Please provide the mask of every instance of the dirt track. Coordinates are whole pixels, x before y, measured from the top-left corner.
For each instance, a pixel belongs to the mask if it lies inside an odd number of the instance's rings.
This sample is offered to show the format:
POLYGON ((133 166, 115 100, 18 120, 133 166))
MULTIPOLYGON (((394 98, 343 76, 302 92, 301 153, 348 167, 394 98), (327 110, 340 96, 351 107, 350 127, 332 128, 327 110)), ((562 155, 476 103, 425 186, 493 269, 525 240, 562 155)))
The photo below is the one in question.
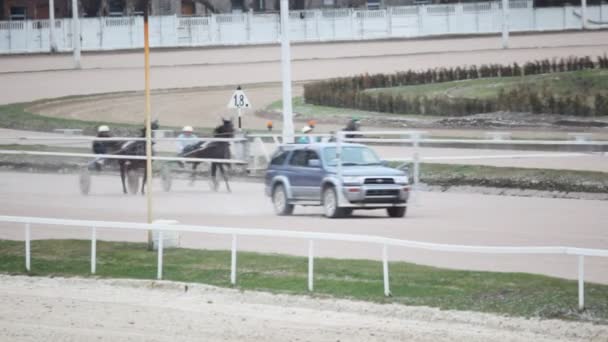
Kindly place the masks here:
MULTIPOLYGON (((608 249, 608 237, 605 232, 605 223, 608 219, 607 201, 533 198, 446 193, 422 192, 417 203, 409 208, 408 216, 403 219, 389 219, 384 210, 356 211, 353 218, 337 220, 325 219, 319 207, 297 207, 293 217, 279 217, 274 214, 270 200, 264 196, 263 184, 232 182, 233 193, 211 193, 206 179, 199 181, 195 187, 189 187, 185 180, 177 180, 171 192, 163 192, 157 180, 154 190, 154 218, 159 219, 175 219, 182 223, 226 227, 278 229, 377 235, 409 240, 454 244, 500 246, 566 246, 608 249)), ((141 222, 146 220, 145 196, 121 195, 119 177, 99 176, 92 179, 92 195, 83 196, 79 193, 77 175, 55 175, 2 173, 0 179, 0 214, 12 215, 141 222)), ((532 256, 490 255, 443 253, 409 249, 391 248, 389 258, 431 265, 465 269, 539 273, 573 279, 577 277, 575 257, 546 255, 532 256)), ((376 259, 381 258, 381 248, 375 245, 319 241, 315 248, 319 256, 376 259)), ((254 251, 303 255, 307 252, 306 241, 289 239, 273 239, 246 237, 239 239, 239 248, 254 251)), ((230 248, 229 236, 184 233, 181 240, 183 247, 221 249, 230 248)), ((69 228, 50 229, 40 226, 33 226, 32 238, 73 238, 88 239, 90 235, 87 229, 69 228)), ((608 283, 608 260, 604 258, 586 258, 585 275, 588 281, 608 283)), ((108 229, 97 232, 99 238, 109 240, 144 241, 145 234, 134 231, 125 232, 108 229)), ((23 239, 23 229, 21 225, 0 224, 0 238, 23 239)))
MULTIPOLYGON (((499 48, 500 40, 499 36, 447 39, 327 44, 307 44, 294 47, 292 68, 293 80, 300 81, 364 73, 390 72, 444 66, 458 66, 474 64, 525 62, 533 59, 586 55, 597 56, 608 52, 608 31, 595 32, 515 36, 511 38, 511 49, 503 50, 499 48)), ((108 53, 89 56, 83 55, 84 70, 55 70, 71 66, 70 55, 52 56, 25 56, 1 57, 0 92, 0 104, 71 95, 137 90, 143 90, 144 82, 141 52, 125 53, 108 53), (56 71, 20 72, 26 70, 51 70, 56 71)), ((154 51, 151 56, 152 66, 151 83, 152 89, 162 89, 277 82, 281 80, 278 46, 265 46, 190 50, 154 51)), ((259 106, 264 104, 254 98, 250 99, 259 106)))
POLYGON ((188 293, 181 283, 120 280, 55 279, 0 276, 0 339, 14 341, 81 341, 86 340, 109 341, 357 341, 571 341, 605 341, 608 331, 606 326, 558 321, 502 317, 495 315, 465 312, 444 311, 423 307, 408 307, 400 305, 383 305, 341 300, 312 299, 308 297, 277 295, 247 291, 243 292, 190 283, 188 293))

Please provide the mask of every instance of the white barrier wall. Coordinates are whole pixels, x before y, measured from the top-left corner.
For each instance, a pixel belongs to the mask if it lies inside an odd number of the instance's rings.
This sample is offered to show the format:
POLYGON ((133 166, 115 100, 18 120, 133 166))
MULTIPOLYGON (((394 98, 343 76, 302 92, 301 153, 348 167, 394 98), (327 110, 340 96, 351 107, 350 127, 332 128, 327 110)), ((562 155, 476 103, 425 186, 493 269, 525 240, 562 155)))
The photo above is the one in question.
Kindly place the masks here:
MULTIPOLYGON (((418 37, 451 34, 499 33, 502 26, 502 6, 500 2, 481 2, 475 3, 392 7, 376 11, 345 9, 291 11, 290 16, 290 36, 293 41, 321 41, 373 39, 403 37, 418 37)), ((154 16, 150 18, 150 43, 152 47, 169 47, 277 43, 280 38, 280 19, 278 14, 255 14, 250 13, 224 14, 200 17, 154 16)), ((143 17, 99 17, 95 18, 80 18, 82 49, 90 51, 143 48, 143 17)), ((526 0, 510 0, 510 31, 540 31, 582 29, 580 7, 570 6, 547 8, 533 8, 533 2, 526 0)), ((44 20, 0 21, 0 54, 49 51, 49 20, 44 20)), ((71 19, 56 19, 57 44, 60 51, 70 51, 72 47, 72 30, 71 19)), ((587 7, 587 28, 608 27, 608 4, 587 7)))

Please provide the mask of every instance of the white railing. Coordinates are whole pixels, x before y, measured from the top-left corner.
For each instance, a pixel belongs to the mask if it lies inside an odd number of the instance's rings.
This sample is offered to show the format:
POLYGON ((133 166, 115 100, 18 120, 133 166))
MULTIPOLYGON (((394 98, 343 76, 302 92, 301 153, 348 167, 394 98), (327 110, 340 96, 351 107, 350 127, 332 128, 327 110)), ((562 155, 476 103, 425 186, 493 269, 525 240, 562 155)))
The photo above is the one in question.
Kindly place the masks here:
POLYGON ((384 295, 390 296, 388 253, 389 246, 445 252, 464 253, 499 254, 534 254, 574 255, 578 257, 578 292, 579 310, 584 308, 584 256, 603 257, 608 257, 608 250, 557 246, 502 247, 494 246, 478 246, 439 244, 390 238, 380 236, 297 231, 239 228, 234 228, 156 223, 149 224, 125 222, 114 222, 11 216, 0 216, 0 222, 24 224, 25 256, 25 266, 27 271, 31 271, 31 228, 33 224, 49 226, 67 226, 91 230, 91 273, 96 274, 96 245, 98 228, 107 228, 123 230, 135 230, 156 231, 158 235, 157 279, 162 279, 163 269, 163 232, 189 232, 228 235, 232 237, 231 246, 231 283, 235 286, 237 275, 237 240, 239 236, 260 236, 272 238, 290 238, 308 240, 308 291, 314 291, 314 240, 369 243, 381 245, 383 275, 384 295))
MULTIPOLYGON (((0 154, 11 155, 24 155, 77 158, 98 158, 124 160, 146 160, 146 156, 109 154, 78 153, 70 152, 51 152, 23 150, 10 150, 0 149, 0 154)), ((0 137, 0 141, 4 140, 13 141, 58 141, 81 142, 103 141, 105 142, 146 141, 146 138, 123 137, 104 137, 82 136, 51 136, 47 137, 41 136, 34 136, 30 137, 22 136, 20 137, 0 137)), ((214 162, 228 164, 247 164, 247 160, 239 159, 196 158, 180 157, 158 156, 152 156, 150 160, 157 161, 201 162, 214 162)), ((248 140, 244 138, 216 138, 201 137, 188 139, 193 142, 199 141, 206 142, 219 142, 244 143, 248 140)), ((158 138, 152 138, 153 141, 177 142, 183 140, 179 138, 158 138)))
MULTIPOLYGON (((402 37, 420 37, 440 35, 500 33, 502 26, 501 2, 488 2, 442 5, 428 5, 395 7, 379 10, 362 10, 348 9, 292 11, 290 15, 290 36, 294 42, 375 39, 402 37)), ((279 13, 256 14, 244 13, 211 15, 207 17, 150 16, 150 47, 169 47, 192 46, 259 44, 277 43, 280 38, 279 13)), ((92 51, 143 48, 143 20, 141 16, 117 18, 80 18, 82 49, 92 51)), ((563 7, 543 8, 534 8, 531 0, 511 0, 510 31, 553 31, 581 29, 583 24, 579 14, 580 7, 567 5, 563 7)), ((50 52, 49 20, 28 20, 20 22, 0 22, 0 54, 43 52, 50 52)), ((56 19, 56 38, 59 51, 72 51, 72 29, 71 18, 56 19)), ((608 21, 608 3, 597 6, 586 6, 587 28, 602 28, 608 21)))
MULTIPOLYGON (((389 161, 413 162, 413 191, 415 195, 419 177, 419 162, 426 161, 474 160, 501 159, 544 158, 586 157, 590 153, 570 152, 528 153, 466 156, 444 156, 424 157, 420 156, 420 144, 430 145, 437 144, 485 145, 492 146, 504 145, 571 146, 593 146, 605 149, 608 145, 608 141, 580 140, 577 133, 569 133, 569 137, 573 137, 577 140, 535 140, 487 139, 436 139, 424 137, 428 132, 414 131, 372 131, 338 132, 339 134, 320 133, 310 134, 296 134, 295 137, 307 137, 322 142, 326 142, 333 138, 343 142, 362 143, 395 144, 402 146, 411 146, 415 149, 412 157, 384 158, 389 161), (357 135, 357 138, 344 138, 345 134, 357 135), (389 138, 396 135, 398 138, 389 138)), ((271 139, 276 148, 282 145, 282 135, 271 133, 260 134, 249 134, 241 138, 192 138, 192 141, 203 141, 207 142, 220 141, 250 145, 244 148, 239 159, 181 158, 183 157, 153 156, 151 160, 164 161, 203 162, 218 162, 236 164, 246 164, 252 155, 254 164, 250 169, 255 170, 265 169, 265 165, 258 165, 257 154, 252 152, 252 148, 257 148, 266 161, 270 162, 270 154, 264 143, 264 139, 271 139)), ((19 136, 17 137, 0 137, 0 141, 20 142, 25 141, 44 141, 79 142, 104 141, 145 141, 146 138, 119 137, 106 138, 89 136, 19 136)), ((105 155, 86 153, 50 152, 12 149, 14 150, 0 150, 0 154, 90 158, 145 160, 145 156, 113 155, 105 155)), ((156 137, 151 139, 156 142, 177 142, 179 138, 156 137)), ((590 134, 586 133, 585 139, 591 139, 590 134)))

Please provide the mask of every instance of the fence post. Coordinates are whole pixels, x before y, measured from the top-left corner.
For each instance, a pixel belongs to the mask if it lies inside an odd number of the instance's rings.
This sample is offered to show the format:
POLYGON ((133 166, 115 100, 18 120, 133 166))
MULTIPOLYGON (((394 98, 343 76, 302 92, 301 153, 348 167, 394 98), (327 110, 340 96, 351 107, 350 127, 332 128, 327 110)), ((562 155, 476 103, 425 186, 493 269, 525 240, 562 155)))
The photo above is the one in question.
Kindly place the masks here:
MULTIPOLYGON (((586 9, 587 5, 587 1, 585 0, 581 0, 581 12, 582 30, 585 30, 587 27, 586 21, 587 21, 586 9)), ((601 7, 601 2, 600 5, 601 7)))
POLYGON ((578 259, 578 307, 580 311, 584 310, 584 256, 579 254, 578 259))
POLYGON ((384 244, 383 247, 382 255, 383 261, 383 273, 384 291, 384 295, 387 296, 391 296, 390 290, 389 279, 388 258, 388 248, 386 244, 384 244))
POLYGON ((392 7, 390 7, 385 10, 386 11, 387 21, 387 35, 389 38, 392 37, 392 7))
POLYGON ((424 29, 423 18, 424 14, 423 13, 426 9, 427 8, 423 5, 419 5, 417 6, 418 16, 418 36, 422 36, 423 34, 424 29))
POLYGON ((31 259, 30 253, 31 255, 30 236, 30 223, 26 223, 25 226, 25 263, 27 272, 31 271, 31 259))
POLYGON ((314 242, 313 240, 309 240, 308 261, 308 289, 311 293, 313 290, 313 283, 314 277, 313 279, 314 269, 314 242))
POLYGON ((247 12, 246 19, 246 24, 247 38, 247 42, 250 43, 252 38, 252 32, 251 34, 252 28, 252 23, 253 13, 253 9, 249 8, 251 9, 247 12))
POLYGON ((322 18, 322 11, 318 10, 315 10, 315 32, 318 40, 321 41, 321 37, 319 29, 319 21, 321 16, 322 18))
POLYGON ((234 285, 236 284, 236 265, 237 259, 236 261, 237 256, 236 252, 237 246, 237 238, 236 234, 233 234, 232 237, 231 258, 231 284, 234 285))
POLYGON ((509 31, 509 0, 502 0, 502 45, 503 49, 507 49, 508 47, 509 31))
POLYGON ((157 234, 158 240, 158 252, 157 273, 157 279, 161 280, 162 278, 163 258, 163 233, 160 229, 157 234))
POLYGON ((91 274, 95 274, 96 272, 96 229, 94 226, 92 229, 91 248, 91 274))

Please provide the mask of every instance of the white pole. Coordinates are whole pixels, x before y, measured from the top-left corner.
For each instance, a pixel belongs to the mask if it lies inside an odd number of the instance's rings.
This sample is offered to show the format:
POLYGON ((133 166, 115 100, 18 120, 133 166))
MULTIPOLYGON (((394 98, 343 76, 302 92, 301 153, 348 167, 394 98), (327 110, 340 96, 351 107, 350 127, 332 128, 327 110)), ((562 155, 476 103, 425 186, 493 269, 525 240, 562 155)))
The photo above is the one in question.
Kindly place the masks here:
POLYGON ((241 107, 239 107, 237 108, 238 122, 238 131, 241 132, 242 132, 242 116, 241 107))
POLYGON ((282 89, 283 111, 283 126, 282 131, 283 139, 283 143, 294 143, 294 129, 292 113, 292 100, 291 77, 291 60, 290 53, 289 30, 289 5, 288 0, 281 0, 280 3, 281 29, 281 45, 282 89))
POLYGON ((73 51, 74 65, 75 69, 81 69, 80 43, 80 26, 78 16, 78 4, 77 0, 72 0, 72 29, 73 47, 73 51))
POLYGON ((579 310, 583 310, 584 308, 584 256, 580 255, 578 257, 578 304, 579 310))
POLYGON ((95 274, 96 272, 96 229, 94 226, 92 229, 91 249, 91 274, 95 274))
POLYGON ((413 176, 413 188, 412 186, 414 203, 419 205, 418 196, 419 192, 418 191, 420 168, 419 145, 419 140, 420 136, 419 133, 414 133, 412 138, 413 138, 414 153, 413 158, 414 173, 413 176))
POLYGON ((26 270, 29 272, 31 269, 31 259, 30 253, 31 255, 30 236, 30 224, 26 222, 25 227, 25 249, 26 257, 25 255, 26 270))
POLYGON ((382 254, 383 260, 383 268, 384 288, 384 292, 385 296, 389 296, 391 295, 390 291, 389 280, 388 257, 388 250, 387 252, 388 247, 385 243, 383 246, 383 256, 382 254))
POLYGON ((50 48, 50 52, 52 53, 57 52, 56 36, 55 29, 55 11, 54 0, 49 0, 49 32, 50 48))
POLYGON ((508 47, 509 31, 509 0, 502 0, 503 15, 502 30, 502 45, 503 49, 507 49, 508 47))
POLYGON ((338 204, 343 203, 343 193, 342 182, 343 176, 342 178, 343 173, 342 166, 342 157, 341 159, 342 152, 343 132, 337 130, 336 135, 336 150, 337 166, 337 179, 338 177, 337 186, 337 196, 338 204))
POLYGON ((308 289, 311 293, 313 290, 313 285, 314 257, 314 241, 309 239, 308 263, 308 289))
POLYGON ((236 234, 233 234, 232 237, 231 258, 231 284, 234 285, 236 284, 236 261, 237 256, 236 252, 237 246, 237 238, 236 234))
POLYGON ((157 279, 162 279, 163 258, 163 232, 159 230, 158 233, 158 259, 157 266, 158 264, 157 273, 157 279))
MULTIPOLYGON (((582 28, 584 31, 587 27, 587 18, 586 13, 587 1, 585 0, 581 0, 581 12, 582 28)), ((600 7, 601 9, 601 4, 600 7)))

